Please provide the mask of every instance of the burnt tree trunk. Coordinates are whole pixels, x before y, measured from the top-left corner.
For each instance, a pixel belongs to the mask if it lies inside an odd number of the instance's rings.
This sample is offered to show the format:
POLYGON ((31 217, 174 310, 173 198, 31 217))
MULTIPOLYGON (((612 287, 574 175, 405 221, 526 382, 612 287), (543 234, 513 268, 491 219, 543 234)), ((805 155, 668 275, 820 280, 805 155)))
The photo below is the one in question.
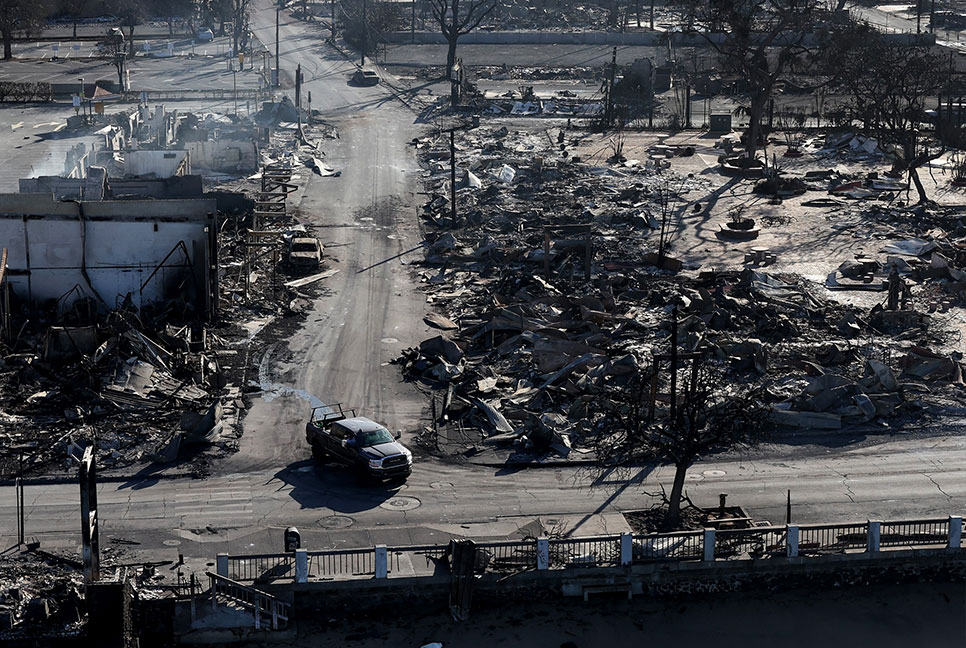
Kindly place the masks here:
POLYGON ((750 110, 750 119, 747 134, 747 140, 745 148, 749 163, 755 159, 761 132, 761 121, 764 114, 765 107, 768 96, 768 92, 761 92, 752 98, 750 110))
POLYGON ((449 32, 446 36, 448 44, 446 66, 446 74, 447 80, 452 79, 452 72, 456 59, 457 39, 457 35, 449 32))
POLYGON ((3 31, 1 35, 3 40, 3 60, 8 60, 12 59, 12 31, 3 31))
POLYGON ((667 527, 672 529, 678 526, 680 519, 680 509, 683 493, 683 489, 688 468, 688 464, 679 463, 675 465, 675 473, 668 505, 668 509, 665 518, 665 523, 667 527))

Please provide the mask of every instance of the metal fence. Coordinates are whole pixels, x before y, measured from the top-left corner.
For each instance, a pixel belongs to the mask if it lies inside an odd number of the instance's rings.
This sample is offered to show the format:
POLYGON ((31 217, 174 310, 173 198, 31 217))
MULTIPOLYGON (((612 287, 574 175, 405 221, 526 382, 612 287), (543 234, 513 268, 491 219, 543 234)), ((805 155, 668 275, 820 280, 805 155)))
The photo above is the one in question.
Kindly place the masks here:
POLYGON ((830 553, 843 553, 850 549, 863 549, 867 546, 868 530, 867 523, 851 524, 805 525, 799 526, 799 554, 804 555, 830 553))
POLYGON ((375 576, 375 556, 373 548, 361 549, 308 552, 308 576, 320 579, 333 579, 341 577, 375 576))
POLYGON ((701 560, 703 556, 703 531, 698 531, 673 533, 637 535, 633 536, 632 558, 634 562, 674 561, 685 560, 701 560))
POLYGON ((260 554, 229 557, 227 578, 239 581, 257 581, 274 580, 280 578, 295 578, 295 561, 294 554, 287 553, 285 554, 260 554))
POLYGON ((502 541, 500 542, 482 542, 476 543, 478 557, 478 566, 490 571, 520 571, 536 567, 536 541, 502 541))
MULTIPOLYGON (((689 531, 671 533, 535 539, 475 543, 477 551, 476 573, 491 572, 499 573, 582 567, 600 567, 661 562, 717 560, 748 560, 796 555, 805 557, 825 554, 873 552, 910 548, 930 549, 961 548, 962 518, 953 518, 834 524, 820 524, 689 531), (546 562, 539 556, 545 542, 546 562), (949 528, 952 520, 958 527, 949 528)), ((448 545, 385 547, 385 562, 381 559, 382 549, 371 548, 304 552, 308 578, 318 580, 376 576, 381 573, 386 577, 426 576, 447 571, 448 545)), ((219 556, 219 561, 225 561, 226 576, 235 580, 254 581, 296 577, 296 556, 290 553, 241 556, 219 556)))
POLYGON ((615 566, 620 564, 621 560, 620 536, 610 536, 608 537, 594 537, 555 539, 549 540, 549 567, 608 566, 615 566))
POLYGON ((715 535, 714 558, 754 558, 786 554, 786 529, 782 527, 759 527, 757 528, 718 530, 715 535))
POLYGON ((422 546, 412 546, 387 548, 387 570, 390 575, 408 575, 411 567, 413 574, 418 570, 433 572, 446 555, 448 547, 439 545, 426 545, 422 546))
POLYGON ((949 520, 914 520, 890 522, 882 522, 880 536, 880 547, 921 547, 925 545, 944 545, 947 541, 949 530, 949 520))

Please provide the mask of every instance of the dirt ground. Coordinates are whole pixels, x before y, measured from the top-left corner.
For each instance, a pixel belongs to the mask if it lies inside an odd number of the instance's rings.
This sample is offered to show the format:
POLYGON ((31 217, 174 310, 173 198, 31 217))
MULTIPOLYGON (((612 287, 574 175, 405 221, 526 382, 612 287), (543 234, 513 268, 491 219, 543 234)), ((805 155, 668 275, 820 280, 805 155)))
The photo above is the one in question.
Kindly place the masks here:
POLYGON ((444 613, 420 616, 401 602, 394 613, 397 620, 389 623, 331 621, 311 628, 301 625, 298 646, 308 647, 374 648, 379 647, 416 648, 438 641, 446 648, 488 648, 496 646, 539 648, 610 648, 617 645, 755 647, 827 645, 831 646, 866 645, 884 648, 919 645, 966 646, 966 584, 918 584, 774 593, 739 593, 661 600, 640 598, 630 602, 604 596, 586 603, 573 598, 562 604, 541 601, 513 606, 510 610, 474 610, 469 622, 457 623, 444 613))

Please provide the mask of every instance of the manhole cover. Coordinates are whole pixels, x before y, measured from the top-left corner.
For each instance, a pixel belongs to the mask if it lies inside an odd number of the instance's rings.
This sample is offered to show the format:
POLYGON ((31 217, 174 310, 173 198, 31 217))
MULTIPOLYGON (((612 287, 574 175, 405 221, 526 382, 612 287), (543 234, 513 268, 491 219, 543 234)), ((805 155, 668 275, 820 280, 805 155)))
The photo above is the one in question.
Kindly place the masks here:
POLYGON ((685 480, 691 482, 695 482, 703 480, 705 478, 701 475, 695 474, 690 474, 686 475, 685 480))
POLYGON ((702 476, 709 477, 721 477, 726 475, 726 472, 721 470, 706 470, 702 472, 702 476))
POLYGON ((172 539, 167 539, 169 540, 164 540, 162 544, 166 546, 173 547, 179 546, 182 544, 181 541, 172 539))
POLYGON ((399 340, 395 338, 391 337, 386 337, 380 341, 384 344, 394 344, 399 342, 399 340))
POLYGON ((430 485, 431 488, 436 489, 452 488, 453 484, 449 482, 432 482, 430 485))
POLYGON ((353 519, 346 516, 333 515, 322 518, 316 523, 322 528, 333 530, 338 529, 344 529, 350 527, 353 523, 353 519))
POLYGON ((380 507, 388 510, 399 511, 405 511, 412 510, 419 507, 421 503, 417 498, 405 496, 390 497, 390 499, 380 504, 380 507))

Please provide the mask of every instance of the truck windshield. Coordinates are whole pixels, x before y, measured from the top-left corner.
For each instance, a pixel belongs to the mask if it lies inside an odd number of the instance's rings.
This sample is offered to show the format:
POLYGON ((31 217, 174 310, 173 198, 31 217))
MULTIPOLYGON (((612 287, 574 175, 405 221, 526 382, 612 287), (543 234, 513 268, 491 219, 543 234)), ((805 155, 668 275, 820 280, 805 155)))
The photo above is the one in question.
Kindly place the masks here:
POLYGON ((384 428, 378 428, 378 429, 366 432, 357 433, 355 438, 357 447, 366 447, 378 445, 384 443, 389 443, 394 441, 392 435, 384 428))

